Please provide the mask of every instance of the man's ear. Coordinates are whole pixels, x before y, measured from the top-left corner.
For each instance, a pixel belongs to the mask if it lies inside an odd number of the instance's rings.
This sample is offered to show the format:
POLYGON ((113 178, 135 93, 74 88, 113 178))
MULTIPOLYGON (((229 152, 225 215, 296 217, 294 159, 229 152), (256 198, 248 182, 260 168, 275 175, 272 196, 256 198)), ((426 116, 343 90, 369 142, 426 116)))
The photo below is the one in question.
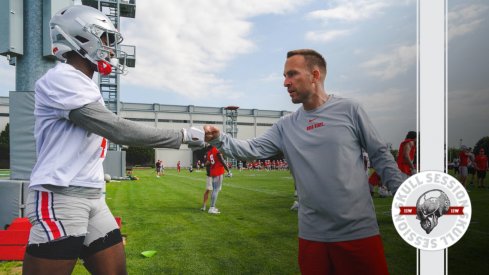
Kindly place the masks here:
POLYGON ((315 82, 321 81, 321 74, 320 70, 316 68, 316 70, 315 68, 312 72, 313 80, 315 82))

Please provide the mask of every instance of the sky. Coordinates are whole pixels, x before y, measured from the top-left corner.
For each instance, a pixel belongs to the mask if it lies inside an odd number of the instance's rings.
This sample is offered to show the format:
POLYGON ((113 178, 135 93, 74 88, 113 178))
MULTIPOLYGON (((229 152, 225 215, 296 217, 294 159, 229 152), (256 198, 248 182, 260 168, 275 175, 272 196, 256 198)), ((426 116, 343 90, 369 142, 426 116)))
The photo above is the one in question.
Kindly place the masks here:
MULTIPOLYGON (((128 74, 121 77, 121 102, 132 102, 222 107, 232 105, 250 109, 279 110, 295 111, 300 106, 292 104, 283 84, 283 68, 287 51, 300 48, 312 48, 324 55, 328 64, 328 73, 325 86, 327 93, 355 99, 363 105, 383 139, 396 148, 407 132, 416 129, 417 0, 390 1, 386 0, 305 0, 301 1, 283 0, 198 0, 167 0, 163 1, 136 1, 136 19, 122 19, 120 29, 124 37, 124 44, 136 46, 136 68, 130 68, 128 74)), ((489 85, 489 41, 489 3, 482 0, 454 1, 448 0, 448 63, 447 68, 448 146, 458 148, 461 138, 463 143, 472 146, 483 136, 488 136, 489 85)), ((0 96, 7 96, 9 91, 15 89, 15 69, 4 59, 0 59, 0 96)))

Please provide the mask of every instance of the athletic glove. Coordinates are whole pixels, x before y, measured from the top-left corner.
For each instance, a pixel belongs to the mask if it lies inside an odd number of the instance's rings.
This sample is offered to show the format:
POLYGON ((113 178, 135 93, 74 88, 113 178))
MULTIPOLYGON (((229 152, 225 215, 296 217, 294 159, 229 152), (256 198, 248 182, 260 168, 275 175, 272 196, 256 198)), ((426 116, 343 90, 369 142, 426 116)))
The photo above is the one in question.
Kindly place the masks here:
POLYGON ((181 130, 183 137, 182 142, 183 144, 187 144, 188 146, 192 151, 204 148, 205 143, 204 142, 204 132, 201 130, 195 127, 190 127, 188 128, 184 128, 181 130))
POLYGON ((227 177, 232 177, 232 174, 230 170, 227 174, 227 177))

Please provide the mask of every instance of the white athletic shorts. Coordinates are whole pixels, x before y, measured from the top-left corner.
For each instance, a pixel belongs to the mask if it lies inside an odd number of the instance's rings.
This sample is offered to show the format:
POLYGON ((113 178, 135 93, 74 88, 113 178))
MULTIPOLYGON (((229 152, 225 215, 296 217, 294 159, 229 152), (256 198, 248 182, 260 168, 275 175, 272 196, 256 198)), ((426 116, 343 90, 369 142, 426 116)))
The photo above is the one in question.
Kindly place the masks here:
POLYGON ((94 241, 105 236, 110 232, 118 228, 117 222, 105 202, 105 196, 98 199, 91 199, 68 196, 51 192, 46 192, 29 190, 26 206, 26 215, 29 219, 32 225, 29 238, 29 244, 37 244, 44 243, 70 236, 85 236, 84 245, 88 246, 94 241))
POLYGON ((207 190, 211 190, 211 191, 213 190, 212 181, 212 177, 208 176, 207 175, 206 184, 206 188, 207 190))
POLYGON ((459 166, 459 173, 461 176, 465 176, 465 178, 468 174, 468 167, 466 166, 459 166))

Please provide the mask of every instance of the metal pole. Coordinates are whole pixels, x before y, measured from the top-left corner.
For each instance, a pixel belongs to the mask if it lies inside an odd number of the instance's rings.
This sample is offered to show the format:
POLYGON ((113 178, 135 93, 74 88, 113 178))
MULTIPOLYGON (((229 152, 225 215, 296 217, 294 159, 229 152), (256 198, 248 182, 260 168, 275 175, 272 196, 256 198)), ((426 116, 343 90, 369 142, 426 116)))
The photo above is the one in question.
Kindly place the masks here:
MULTIPOLYGON (((34 91, 35 82, 52 67, 53 67, 55 62, 54 59, 46 58, 43 57, 43 6, 43 1, 35 0, 24 0, 24 54, 17 57, 16 70, 16 91, 20 92, 29 91, 34 91)), ((48 33, 44 35, 50 35, 48 33)))
POLYGON ((34 135, 34 94, 35 82, 49 69, 54 66, 54 60, 43 57, 43 13, 44 1, 32 0, 24 0, 24 5, 23 16, 24 20, 23 29, 23 37, 24 53, 16 57, 16 84, 15 91, 11 91, 9 95, 10 101, 10 129, 11 179, 18 180, 28 180, 36 161, 36 151, 34 135))

